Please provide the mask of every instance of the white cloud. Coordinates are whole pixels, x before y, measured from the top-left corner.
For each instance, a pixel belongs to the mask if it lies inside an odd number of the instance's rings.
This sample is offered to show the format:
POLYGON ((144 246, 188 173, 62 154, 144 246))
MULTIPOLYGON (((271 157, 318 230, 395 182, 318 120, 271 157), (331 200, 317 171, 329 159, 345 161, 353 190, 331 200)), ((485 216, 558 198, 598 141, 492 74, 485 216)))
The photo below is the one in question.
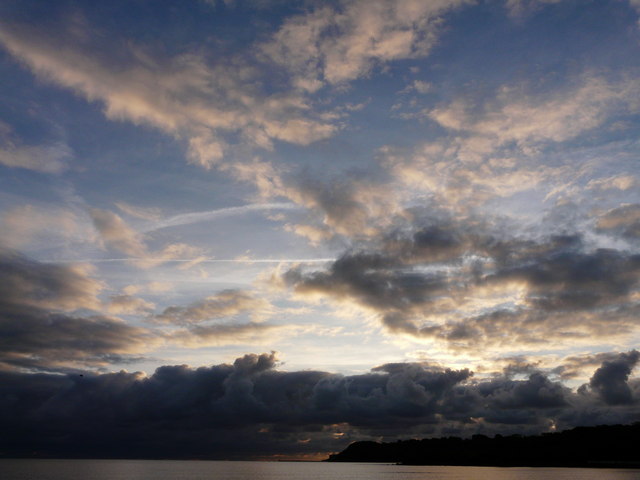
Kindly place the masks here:
POLYGON ((580 84, 571 91, 535 96, 526 96, 519 88, 504 87, 500 90, 494 102, 483 105, 480 113, 476 113, 472 107, 460 100, 455 101, 449 105, 434 109, 429 114, 430 118, 446 128, 484 136, 491 139, 497 147, 514 141, 521 149, 531 149, 541 142, 560 142, 572 139, 581 134, 602 125, 613 112, 630 111, 637 111, 640 106, 640 90, 635 80, 627 80, 619 82, 611 82, 599 77, 586 76, 580 84))
POLYGON ((289 18, 274 36, 271 42, 262 47, 270 58, 284 66, 292 73, 294 86, 303 91, 316 91, 325 84, 338 85, 367 75, 374 66, 396 60, 425 57, 436 41, 443 14, 470 1, 462 0, 359 0, 339 3, 337 8, 324 6, 307 13, 289 18))
POLYGON ((432 84, 428 82, 420 80, 414 80, 402 90, 397 93, 401 94, 405 94, 413 92, 423 95, 430 92, 433 88, 432 84))

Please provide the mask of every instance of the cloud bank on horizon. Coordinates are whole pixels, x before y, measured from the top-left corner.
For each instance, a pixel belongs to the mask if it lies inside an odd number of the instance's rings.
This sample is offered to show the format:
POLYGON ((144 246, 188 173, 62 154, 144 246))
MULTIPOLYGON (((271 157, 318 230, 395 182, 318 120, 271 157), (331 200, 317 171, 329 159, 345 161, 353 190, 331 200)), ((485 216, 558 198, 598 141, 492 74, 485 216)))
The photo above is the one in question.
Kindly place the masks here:
POLYGON ((7 453, 149 456, 170 455, 157 440, 172 437, 176 456, 249 457, 314 455, 343 448, 351 440, 454 434, 536 432, 576 426, 640 421, 640 383, 635 368, 640 360, 640 149, 640 27, 637 2, 580 2, 573 0, 188 1, 175 6, 156 2, 41 2, 8 0, 0 6, 0 277, 0 363, 3 427, 12 433, 0 448, 7 453))

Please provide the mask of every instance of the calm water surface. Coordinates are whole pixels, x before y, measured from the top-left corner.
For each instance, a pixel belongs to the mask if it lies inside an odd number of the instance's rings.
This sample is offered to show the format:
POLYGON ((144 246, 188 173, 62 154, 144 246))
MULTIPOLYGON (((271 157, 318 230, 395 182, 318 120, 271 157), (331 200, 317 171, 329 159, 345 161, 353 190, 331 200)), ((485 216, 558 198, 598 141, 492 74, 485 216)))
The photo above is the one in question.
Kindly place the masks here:
POLYGON ((180 461, 112 460, 21 460, 0 460, 0 479, 5 480, 405 480, 609 480, 640 480, 640 470, 594 469, 466 467, 416 466, 401 466, 385 464, 323 463, 180 461))

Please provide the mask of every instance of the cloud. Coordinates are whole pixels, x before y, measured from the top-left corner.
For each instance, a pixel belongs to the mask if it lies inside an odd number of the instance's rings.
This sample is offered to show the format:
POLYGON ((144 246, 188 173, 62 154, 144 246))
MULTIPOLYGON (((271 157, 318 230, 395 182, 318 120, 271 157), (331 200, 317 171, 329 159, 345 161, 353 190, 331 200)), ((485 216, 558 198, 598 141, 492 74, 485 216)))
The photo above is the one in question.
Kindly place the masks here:
POLYGON ((280 280, 302 298, 319 295, 338 302, 354 303, 376 314, 381 324, 392 333, 447 342, 448 348, 481 350, 491 345, 510 349, 546 342, 549 348, 561 348, 567 341, 588 342, 608 336, 623 336, 635 330, 634 316, 640 258, 632 253, 608 249, 589 250, 579 236, 550 236, 536 241, 505 237, 502 232, 491 232, 487 225, 468 225, 439 221, 418 230, 400 229, 377 244, 345 253, 325 270, 314 270, 309 267, 295 267, 281 273, 280 280))
POLYGON ((253 321, 241 323, 220 323, 192 325, 185 328, 178 329, 166 334, 165 338, 172 343, 193 348, 236 345, 268 345, 284 337, 294 337, 302 330, 294 326, 259 323, 253 321))
POLYGON ((0 271, 3 287, 0 291, 0 302, 8 308, 19 308, 24 307, 65 311, 72 311, 82 309, 98 310, 101 304, 97 296, 103 288, 103 284, 90 276, 91 269, 85 265, 64 266, 37 262, 29 259, 14 251, 3 249, 0 252, 0 271))
POLYGON ((611 177, 590 180, 586 187, 588 188, 606 190, 611 190, 615 189, 623 191, 626 191, 637 186, 638 184, 638 178, 632 175, 616 175, 611 177))
POLYGON ((115 204, 117 208, 126 214, 140 219, 152 221, 156 221, 160 220, 162 215, 160 209, 156 208, 146 208, 134 206, 130 205, 125 202, 116 202, 115 204))
POLYGON ((264 345, 286 336, 293 337, 303 330, 295 325, 278 325, 262 323, 273 314, 273 307, 267 300, 246 291, 228 289, 186 306, 171 306, 166 308, 159 314, 152 316, 153 321, 166 329, 172 328, 164 334, 167 341, 190 347, 221 346, 233 344, 264 345), (246 321, 244 317, 249 317, 251 321, 246 321))
MULTIPOLYGON (((239 134, 243 143, 268 149, 277 140, 303 145, 331 136, 336 132, 337 126, 314 115, 305 99, 297 94, 281 93, 266 94, 260 83, 261 71, 250 65, 251 53, 226 61, 218 56, 215 62, 196 53, 187 53, 166 59, 156 58, 150 50, 138 47, 129 42, 127 48, 114 57, 115 39, 110 48, 101 48, 102 55, 97 55, 91 44, 95 39, 88 30, 79 36, 70 31, 65 34, 53 34, 45 29, 34 29, 15 22, 0 25, 0 43, 39 77, 73 91, 88 100, 103 103, 105 116, 112 120, 126 120, 135 124, 148 125, 187 140, 191 162, 206 168, 219 164, 228 149, 227 136, 239 134)), ((20 163, 37 167, 40 163, 5 154, 3 162, 20 163)))
POLYGON ((299 208, 294 204, 280 202, 282 203, 252 204, 235 207, 230 207, 201 212, 195 212, 180 214, 164 219, 154 218, 155 223, 146 229, 147 232, 165 228, 185 225, 202 222, 206 222, 222 218, 254 212, 277 210, 291 210, 299 208))
POLYGON ((129 285, 123 288, 123 295, 134 295, 138 293, 144 292, 157 293, 164 293, 170 291, 174 288, 173 284, 169 282, 152 281, 146 284, 139 284, 129 285))
POLYGON ((615 304, 627 298, 638 282, 637 274, 640 269, 640 257, 612 250, 601 249, 587 254, 579 251, 558 252, 541 258, 535 258, 536 263, 513 268, 507 267, 500 273, 486 277, 486 281, 490 283, 494 281, 525 281, 529 288, 528 301, 532 307, 545 310, 573 310, 590 309, 598 306, 615 304))
POLYGON ((4 145, 0 146, 0 163, 6 167, 26 169, 44 173, 55 174, 59 173, 67 169, 67 162, 72 156, 70 149, 65 144, 55 144, 46 146, 37 145, 35 146, 22 145, 18 146, 12 145, 4 145))
MULTIPOLYGON (((222 346, 243 344, 264 345, 286 336, 292 337, 304 330, 294 325, 275 325, 261 322, 273 313, 269 302, 250 293, 238 290, 227 290, 185 307, 174 306, 166 308, 161 314, 151 318, 155 305, 147 300, 132 296, 141 288, 127 288, 125 294, 113 295, 104 303, 98 297, 105 285, 91 277, 89 268, 80 265, 66 266, 36 262, 14 252, 2 250, 0 257, 0 280, 3 286, 0 292, 0 370, 23 369, 37 371, 67 371, 90 367, 103 367, 112 363, 125 363, 139 359, 139 355, 163 345, 176 345, 184 347, 222 346), (110 315, 135 315, 156 319, 156 326, 152 329, 134 326, 110 315), (239 320, 242 315, 250 316, 251 321, 239 320)), ((143 287, 146 292, 164 291, 166 286, 153 282, 143 287)))
POLYGON ((494 102, 481 106, 481 113, 459 100, 431 111, 429 117, 444 127, 453 130, 470 132, 490 138, 499 146, 514 142, 522 149, 530 149, 542 142, 563 142, 602 125, 615 112, 636 112, 639 106, 637 100, 637 85, 628 79, 617 82, 610 81, 591 75, 585 75, 581 82, 568 92, 547 93, 538 98, 522 97, 521 88, 502 87, 494 102))
POLYGON ((586 354, 569 356, 563 359, 561 365, 553 369, 553 373, 557 374, 564 380, 583 377, 586 371, 592 372, 594 367, 602 365, 606 361, 612 360, 617 358, 618 354, 614 352, 602 352, 597 354, 586 354))
POLYGON ((25 145, 23 141, 16 135, 11 126, 0 120, 0 165, 12 168, 20 168, 43 173, 56 174, 60 173, 68 168, 68 162, 72 157, 72 150, 63 142, 54 142, 46 144, 34 145, 25 145))
POLYGON ((247 354, 232 363, 194 369, 185 365, 159 367, 151 377, 139 373, 79 374, 58 375, 2 373, 3 402, 0 417, 5 433, 0 443, 3 452, 14 455, 31 453, 37 444, 39 454, 111 457, 244 458, 277 453, 331 452, 345 447, 353 439, 395 438, 420 435, 491 433, 544 432, 553 424, 561 428, 575 426, 570 422, 587 413, 595 424, 613 413, 619 421, 628 422, 636 415, 632 405, 624 404, 602 407, 596 399, 573 391, 539 373, 533 373, 523 380, 503 378, 475 379, 468 369, 453 370, 422 363, 395 363, 378 366, 368 373, 346 376, 320 371, 281 371, 275 354, 247 354))
POLYGON ((126 295, 114 295, 110 297, 107 307, 108 312, 115 315, 128 314, 134 315, 135 314, 146 314, 153 311, 156 305, 143 299, 124 294, 126 295))
POLYGON ((9 251, 2 251, 0 257, 0 276, 3 287, 0 293, 0 365, 2 369, 61 370, 89 365, 99 366, 107 364, 116 356, 124 357, 147 350, 157 344, 157 338, 145 329, 130 326, 118 319, 97 314, 79 314, 73 312, 101 309, 102 305, 97 296, 103 288, 102 283, 90 277, 86 268, 81 266, 64 266, 40 263, 9 251))
POLYGON ((640 352, 633 350, 627 353, 621 353, 614 359, 604 361, 601 367, 596 370, 589 383, 589 385, 606 404, 610 405, 629 404, 639 399, 634 399, 630 388, 628 384, 629 377, 633 368, 637 365, 640 360, 640 352))
POLYGON ((90 213, 91 217, 96 228, 107 246, 124 254, 129 256, 142 258, 148 256, 147 248, 139 234, 125 223, 119 215, 109 211, 95 208, 91 208, 90 213))
POLYGON ((183 243, 173 243, 166 246, 160 250, 149 254, 148 258, 144 258, 138 259, 135 263, 142 268, 151 268, 168 261, 174 261, 178 260, 182 262, 181 269, 188 269, 202 262, 206 258, 202 254, 202 249, 183 243))
MULTIPOLYGON (((574 212, 572 217, 571 201, 589 203, 578 191, 586 182, 578 179, 583 175, 594 178, 593 165, 575 165, 561 157, 548 161, 542 153, 605 125, 615 112, 629 113, 638 109, 633 86, 628 80, 612 81, 585 75, 568 90, 527 95, 520 90, 504 87, 495 99, 474 108, 459 101, 431 112, 440 125, 454 131, 451 137, 426 144, 408 159, 392 148, 382 148, 382 162, 397 180, 369 182, 347 178, 328 187, 318 180, 283 189, 291 200, 323 215, 321 224, 287 226, 318 243, 338 233, 347 237, 352 247, 325 270, 297 266, 283 274, 277 283, 289 285, 299 298, 320 296, 343 304, 352 303, 374 313, 387 331, 421 340, 431 340, 455 350, 482 349, 489 345, 505 349, 553 340, 556 349, 570 341, 586 345, 604 337, 620 338, 636 330, 633 318, 637 309, 634 300, 638 293, 638 253, 591 236, 593 220, 574 212), (520 196, 525 210, 547 191, 547 199, 555 195, 558 206, 543 218, 542 213, 523 220, 519 203, 501 219, 502 198, 520 196), (359 192, 376 192, 367 199, 359 192)), ((599 214, 595 231, 635 239, 634 205, 624 205, 599 214)), ((590 187, 629 189, 633 178, 607 174, 590 187)))
POLYGON ((55 245, 67 245, 73 242, 85 242, 87 238, 93 238, 93 229, 82 220, 77 213, 69 209, 52 206, 26 204, 5 210, 0 217, 2 227, 1 242, 4 246, 17 250, 25 251, 31 248, 48 247, 55 245))
MULTIPOLYGON (((394 203, 394 199, 381 184, 364 178, 358 180, 348 177, 327 182, 305 178, 295 179, 279 193, 286 196, 298 204, 302 205, 321 216, 322 225, 332 234, 351 236, 372 236, 379 232, 379 227, 389 220, 390 214, 398 207, 394 203)), ((306 233, 303 225, 301 233, 306 233)))
POLYGON ((619 236, 627 240, 636 241, 640 238, 640 205, 636 204, 628 204, 617 207, 606 212, 599 217, 596 224, 598 232, 619 236))
POLYGON ((491 407, 497 410, 507 409, 538 408, 555 408, 568 406, 569 390, 558 383, 551 382, 546 376, 540 373, 531 373, 526 381, 506 380, 495 380, 482 383, 479 389, 486 400, 490 399, 491 407))
MULTIPOLYGON (((631 79, 632 74, 606 77, 586 72, 572 79, 565 86, 535 90, 526 84, 502 85, 494 95, 476 99, 472 94, 454 99, 439 106, 426 108, 420 115, 431 120, 448 131, 449 135, 417 146, 412 154, 389 147, 382 149, 382 163, 398 182, 390 184, 400 199, 425 198, 438 207, 464 214, 478 213, 478 208, 499 209, 516 217, 522 217, 522 207, 509 211, 511 204, 501 200, 523 194, 547 196, 543 199, 581 199, 585 181, 589 188, 618 188, 623 192, 632 186, 634 181, 631 175, 612 176, 610 172, 599 171, 597 161, 584 162, 584 155, 604 155, 596 152, 577 152, 575 145, 586 138, 600 135, 622 116, 633 115, 639 109, 637 86, 631 79), (559 155, 560 144, 564 153, 559 155)), ((542 204, 537 201, 530 206, 542 204)))
POLYGON ((323 179, 306 172, 296 172, 287 174, 269 164, 255 162, 242 168, 242 173, 237 179, 251 182, 259 188, 261 197, 266 199, 285 198, 297 205, 307 209, 305 223, 287 224, 286 229, 309 239, 312 243, 330 239, 337 236, 356 237, 367 237, 374 236, 393 221, 393 214, 400 209, 396 196, 390 192, 388 186, 374 175, 363 172, 344 172, 339 176, 323 179))
POLYGON ((462 0, 440 0, 435 2, 377 0, 373 1, 340 2, 335 6, 323 5, 305 13, 288 18, 263 49, 268 57, 288 69, 292 75, 292 84, 300 90, 314 92, 326 84, 339 85, 367 75, 374 67, 398 60, 425 57, 436 42, 443 15, 452 10, 469 2, 462 0))
POLYGON ((241 313, 248 312, 254 317, 259 318, 263 316, 269 310, 270 304, 266 300, 257 297, 247 292, 239 290, 225 290, 187 307, 172 306, 167 308, 160 314, 154 317, 157 322, 179 325, 190 325, 221 318, 233 317, 241 313))
POLYGON ((204 259, 201 249, 182 243, 170 244, 155 252, 149 252, 142 235, 129 226, 118 214, 105 210, 92 208, 89 212, 95 226, 102 240, 107 247, 127 255, 135 265, 141 268, 152 268, 167 261, 176 260, 187 260, 187 268, 195 265, 204 259))
POLYGON ((413 91, 419 94, 425 94, 431 91, 434 86, 428 82, 423 81, 419 80, 414 80, 411 84, 406 87, 401 93, 407 93, 413 91))
MULTIPOLYGON (((638 13, 640 16, 640 1, 638 0, 629 0, 629 3, 631 7, 635 9, 638 13)), ((640 24, 640 19, 639 21, 639 26, 640 24)))
POLYGON ((87 316, 76 316, 23 307, 19 310, 13 309, 8 312, 4 309, 0 329, 0 366, 4 369, 21 369, 37 371, 67 371, 71 369, 84 369, 88 366, 98 367, 107 365, 147 351, 159 344, 157 337, 144 329, 130 326, 116 318, 99 315, 87 316))

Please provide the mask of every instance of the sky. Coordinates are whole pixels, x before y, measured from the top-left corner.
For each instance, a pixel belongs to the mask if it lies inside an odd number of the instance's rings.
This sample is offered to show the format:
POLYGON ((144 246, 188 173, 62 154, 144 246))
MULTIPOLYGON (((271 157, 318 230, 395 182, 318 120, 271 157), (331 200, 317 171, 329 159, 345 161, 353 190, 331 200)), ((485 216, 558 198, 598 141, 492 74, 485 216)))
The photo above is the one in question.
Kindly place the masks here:
POLYGON ((6 0, 0 3, 0 420, 0 455, 316 459, 345 448, 351 441, 547 432, 580 426, 640 421, 640 93, 640 2, 636 0, 387 0, 286 1, 278 0, 115 0, 110 2, 6 0))

